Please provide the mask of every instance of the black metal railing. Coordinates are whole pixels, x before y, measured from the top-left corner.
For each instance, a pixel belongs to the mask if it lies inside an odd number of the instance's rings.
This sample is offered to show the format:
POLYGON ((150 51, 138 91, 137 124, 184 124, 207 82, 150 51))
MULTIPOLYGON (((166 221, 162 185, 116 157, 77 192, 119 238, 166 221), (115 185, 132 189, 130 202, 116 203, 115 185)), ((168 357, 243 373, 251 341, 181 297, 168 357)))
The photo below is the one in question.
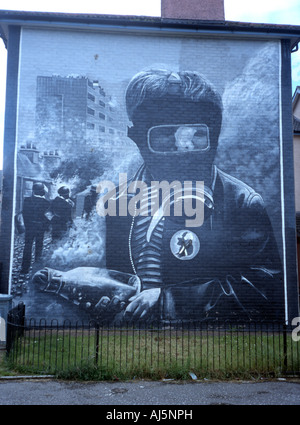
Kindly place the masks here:
POLYGON ((173 377, 193 375, 199 378, 207 377, 274 376, 288 375, 295 376, 300 374, 300 342, 294 336, 291 328, 281 323, 271 322, 164 322, 113 323, 92 321, 87 323, 78 322, 74 324, 68 321, 61 324, 56 320, 48 321, 24 320, 24 311, 20 308, 8 317, 7 357, 13 366, 42 373, 56 373, 60 371, 90 367, 98 369, 101 378, 116 376, 120 378, 143 377, 173 377))

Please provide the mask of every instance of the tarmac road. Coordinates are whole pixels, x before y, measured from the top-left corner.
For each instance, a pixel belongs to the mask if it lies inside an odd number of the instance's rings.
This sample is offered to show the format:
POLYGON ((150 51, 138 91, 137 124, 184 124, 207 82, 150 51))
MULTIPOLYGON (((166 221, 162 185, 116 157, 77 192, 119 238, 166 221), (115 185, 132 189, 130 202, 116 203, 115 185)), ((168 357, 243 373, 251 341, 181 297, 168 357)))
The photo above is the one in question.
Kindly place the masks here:
MULTIPOLYGON (((175 406, 180 409, 187 409, 187 406, 208 405, 300 405, 300 379, 287 380, 218 382, 212 381, 146 381, 114 382, 78 382, 36 378, 14 379, 0 379, 0 405, 69 405, 136 406, 131 410, 136 412, 141 411, 138 406, 166 406, 170 409, 175 406)), ((105 414, 116 414, 116 410, 106 407, 105 414)))

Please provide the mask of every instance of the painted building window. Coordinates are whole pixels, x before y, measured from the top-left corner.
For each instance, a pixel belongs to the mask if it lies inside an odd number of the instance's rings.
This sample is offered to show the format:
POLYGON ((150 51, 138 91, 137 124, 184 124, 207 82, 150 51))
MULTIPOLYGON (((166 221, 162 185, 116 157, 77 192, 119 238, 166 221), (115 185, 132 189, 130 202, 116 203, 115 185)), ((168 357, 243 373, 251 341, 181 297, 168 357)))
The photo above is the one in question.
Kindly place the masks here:
POLYGON ((89 115, 93 115, 94 117, 95 113, 95 110, 89 107, 87 108, 87 112, 89 115))

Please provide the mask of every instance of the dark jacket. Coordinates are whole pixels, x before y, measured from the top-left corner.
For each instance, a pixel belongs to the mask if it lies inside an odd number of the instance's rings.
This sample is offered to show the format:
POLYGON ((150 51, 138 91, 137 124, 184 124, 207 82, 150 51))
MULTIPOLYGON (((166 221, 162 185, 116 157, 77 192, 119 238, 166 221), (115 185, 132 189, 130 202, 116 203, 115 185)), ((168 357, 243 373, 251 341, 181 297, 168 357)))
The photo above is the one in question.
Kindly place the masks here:
MULTIPOLYGON (((260 195, 247 185, 215 167, 215 176, 212 188, 214 203, 213 213, 200 227, 188 229, 198 236, 200 248, 198 254, 189 261, 183 261, 171 252, 170 242, 176 231, 185 229, 183 222, 168 216, 158 224, 149 241, 145 240, 151 217, 115 217, 107 216, 106 243, 106 268, 131 273, 136 273, 141 277, 144 289, 155 287, 161 287, 161 295, 158 315, 162 319, 184 319, 225 318, 282 319, 284 314, 284 297, 282 279, 282 268, 271 224, 260 195)), ((142 180, 150 183, 146 169, 142 168, 133 180, 142 180)))
POLYGON ((22 212, 26 231, 27 232, 45 231, 48 225, 48 221, 45 215, 45 213, 49 210, 50 202, 43 197, 33 195, 33 196, 24 198, 23 208, 22 212))
POLYGON ((51 210, 53 217, 51 221, 52 225, 56 229, 60 231, 64 231, 68 229, 72 224, 72 212, 74 204, 72 200, 63 198, 58 196, 51 202, 51 210))

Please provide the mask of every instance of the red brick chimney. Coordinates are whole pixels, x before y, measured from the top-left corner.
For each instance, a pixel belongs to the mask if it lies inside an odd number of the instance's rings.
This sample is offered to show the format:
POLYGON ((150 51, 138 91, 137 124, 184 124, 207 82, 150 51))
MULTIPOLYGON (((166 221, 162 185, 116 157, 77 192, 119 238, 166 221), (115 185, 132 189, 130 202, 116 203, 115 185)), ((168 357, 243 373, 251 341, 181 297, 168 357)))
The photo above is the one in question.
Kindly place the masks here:
POLYGON ((185 19, 208 20, 225 20, 224 4, 224 0, 161 0, 161 18, 185 19))

